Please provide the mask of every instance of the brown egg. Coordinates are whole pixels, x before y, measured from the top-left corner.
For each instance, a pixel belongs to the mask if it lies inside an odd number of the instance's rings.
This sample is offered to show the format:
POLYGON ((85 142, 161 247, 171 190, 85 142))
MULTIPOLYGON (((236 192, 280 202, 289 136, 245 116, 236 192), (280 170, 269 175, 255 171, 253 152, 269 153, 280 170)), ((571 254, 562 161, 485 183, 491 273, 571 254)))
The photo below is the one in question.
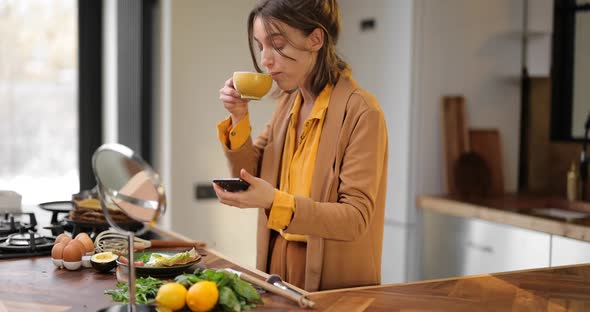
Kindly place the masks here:
POLYGON ((80 256, 81 257, 85 255, 86 253, 86 249, 84 245, 81 241, 73 239, 65 246, 74 246, 79 250, 80 256))
POLYGON ((89 235, 85 232, 81 232, 75 236, 76 237, 74 238, 79 240, 83 237, 88 237, 89 239, 89 235))
POLYGON ((68 262, 76 262, 81 261, 82 256, 80 252, 80 250, 76 245, 68 244, 63 250, 63 261, 68 262))
POLYGON ((94 244, 92 240, 88 234, 84 232, 80 233, 74 238, 79 241, 82 242, 85 247, 85 251, 88 252, 93 252, 95 248, 94 249, 94 244))
MULTIPOLYGON (((71 238, 68 234, 64 233, 62 233, 58 235, 55 240, 55 243, 58 243, 63 242, 64 238, 68 238, 71 239, 71 238)), ((68 241, 64 242, 67 244, 68 241)))
POLYGON ((64 244, 67 245, 71 240, 72 242, 72 238, 69 236, 63 236, 59 242, 64 244))
POLYGON ((62 243, 56 243, 52 248, 51 253, 51 257, 54 259, 62 259, 63 257, 63 250, 66 245, 62 243))

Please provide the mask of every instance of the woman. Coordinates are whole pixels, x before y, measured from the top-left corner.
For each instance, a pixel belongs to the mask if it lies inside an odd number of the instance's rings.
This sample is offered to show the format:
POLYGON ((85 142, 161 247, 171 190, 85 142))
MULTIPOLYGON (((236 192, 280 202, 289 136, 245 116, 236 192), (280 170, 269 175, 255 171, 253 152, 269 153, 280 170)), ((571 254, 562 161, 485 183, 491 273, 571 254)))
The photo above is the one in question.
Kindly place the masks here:
POLYGON ((218 124, 218 132, 233 176, 238 176, 250 183, 248 191, 231 193, 214 184, 217 195, 222 203, 239 208, 260 208, 257 237, 257 268, 272 274, 278 274, 289 283, 309 291, 380 284, 381 256, 387 171, 387 133, 383 114, 376 99, 353 80, 348 65, 335 53, 340 27, 340 16, 336 0, 268 0, 259 2, 248 17, 248 30, 251 56, 256 69, 261 72, 254 49, 259 48, 260 63, 272 77, 280 89, 277 108, 267 126, 255 140, 251 139, 248 115, 248 101, 241 99, 230 78, 220 90, 220 99, 231 116, 218 124))

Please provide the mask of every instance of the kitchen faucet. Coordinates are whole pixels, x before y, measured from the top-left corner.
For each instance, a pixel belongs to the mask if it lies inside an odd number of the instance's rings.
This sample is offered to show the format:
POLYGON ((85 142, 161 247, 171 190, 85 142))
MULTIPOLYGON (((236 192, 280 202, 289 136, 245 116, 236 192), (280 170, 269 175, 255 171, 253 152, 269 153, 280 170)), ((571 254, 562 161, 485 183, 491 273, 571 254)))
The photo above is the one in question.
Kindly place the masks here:
POLYGON ((581 199, 584 200, 586 199, 586 187, 588 176, 588 165, 587 148, 588 138, 590 127, 590 112, 586 119, 584 136, 580 158, 580 162, 579 169, 580 173, 581 191, 581 199))

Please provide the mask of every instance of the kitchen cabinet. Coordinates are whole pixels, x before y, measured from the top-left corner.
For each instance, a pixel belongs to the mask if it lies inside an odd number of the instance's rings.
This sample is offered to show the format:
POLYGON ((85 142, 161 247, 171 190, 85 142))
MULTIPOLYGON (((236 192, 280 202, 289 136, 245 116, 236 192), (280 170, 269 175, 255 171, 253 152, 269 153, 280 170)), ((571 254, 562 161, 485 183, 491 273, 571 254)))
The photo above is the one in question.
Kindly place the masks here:
POLYGON ((423 230, 424 240, 422 258, 422 277, 426 279, 450 277, 535 268, 548 267, 550 263, 550 253, 551 235, 543 233, 477 219, 452 216, 437 213, 425 212, 423 216, 423 230))
POLYGON ((466 231, 467 224, 464 218, 457 217, 424 211, 423 216, 423 242, 421 279, 432 279, 449 277, 462 275, 462 255, 466 241, 466 231))
POLYGON ((556 266, 585 263, 590 263, 590 242, 583 241, 554 235, 552 236, 551 253, 551 266, 556 266))
POLYGON ((499 272, 546 267, 550 266, 550 251, 551 235, 507 225, 476 219, 466 219, 467 227, 467 235, 462 253, 463 260, 462 275, 470 275, 494 272, 499 272))

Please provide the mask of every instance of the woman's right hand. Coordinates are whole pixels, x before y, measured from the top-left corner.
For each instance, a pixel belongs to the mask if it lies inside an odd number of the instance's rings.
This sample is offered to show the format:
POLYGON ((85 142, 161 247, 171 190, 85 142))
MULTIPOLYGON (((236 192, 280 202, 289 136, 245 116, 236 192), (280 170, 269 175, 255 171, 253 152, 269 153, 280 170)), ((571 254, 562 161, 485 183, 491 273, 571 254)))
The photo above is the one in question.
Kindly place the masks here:
POLYGON ((225 83, 225 84, 219 91, 219 99, 223 102, 225 109, 231 114, 232 122, 233 127, 241 120, 245 117, 248 112, 248 100, 241 98, 240 94, 234 87, 232 78, 229 78, 225 83))

